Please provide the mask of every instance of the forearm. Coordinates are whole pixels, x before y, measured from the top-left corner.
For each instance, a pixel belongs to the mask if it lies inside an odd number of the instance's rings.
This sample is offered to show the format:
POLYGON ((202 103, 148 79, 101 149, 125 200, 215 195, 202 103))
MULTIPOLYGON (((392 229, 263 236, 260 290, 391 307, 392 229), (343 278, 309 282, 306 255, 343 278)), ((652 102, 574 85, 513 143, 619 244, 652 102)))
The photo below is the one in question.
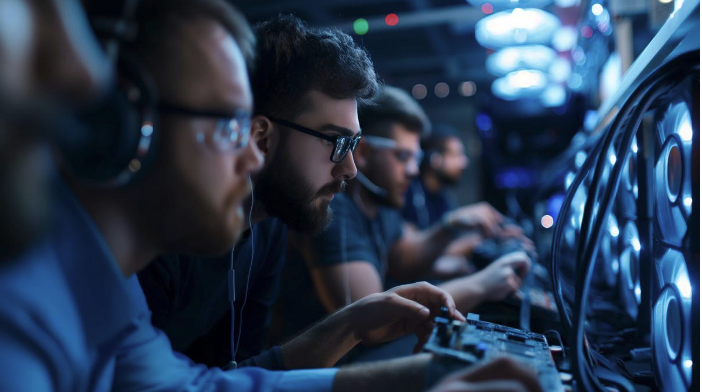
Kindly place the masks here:
POLYGON ((485 300, 485 294, 481 283, 479 279, 480 275, 478 274, 474 274, 468 276, 459 278, 443 283, 438 286, 448 292, 453 298, 456 304, 456 309, 464 314, 472 310, 479 305, 485 300))
POLYGON ((366 392, 395 391, 421 391, 425 389, 425 378, 427 367, 431 359, 431 354, 421 354, 408 357, 386 361, 352 366, 341 368, 334 378, 333 392, 360 391, 366 392))
POLYGON ((295 369, 318 368, 331 367, 349 351, 361 341, 354 334, 350 327, 351 323, 346 320, 347 312, 343 309, 324 319, 281 347, 281 355, 286 369, 290 370, 295 369))
POLYGON ((389 255, 390 267, 392 276, 400 280, 413 279, 426 274, 430 269, 436 259, 441 256, 446 248, 453 238, 453 232, 448 226, 441 224, 437 224, 426 230, 422 231, 410 231, 400 240, 394 245, 389 255))

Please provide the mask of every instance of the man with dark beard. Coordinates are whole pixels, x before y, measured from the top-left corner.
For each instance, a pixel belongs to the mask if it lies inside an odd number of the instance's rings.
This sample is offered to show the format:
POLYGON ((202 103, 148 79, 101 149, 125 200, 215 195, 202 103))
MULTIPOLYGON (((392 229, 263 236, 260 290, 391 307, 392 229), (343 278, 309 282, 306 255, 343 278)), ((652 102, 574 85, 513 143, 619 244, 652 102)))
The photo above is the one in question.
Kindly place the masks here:
MULTIPOLYGON (((451 244, 456 232, 467 229, 483 232, 487 235, 499 235, 504 217, 487 203, 480 203, 452 211, 428 229, 419 231, 405 224, 400 213, 411 179, 417 175, 421 155, 420 138, 429 128, 427 116, 416 101, 399 88, 385 86, 372 102, 359 108, 359 118, 365 134, 353 156, 359 170, 356 179, 349 183, 348 191, 337 196, 331 205, 335 215, 332 223, 319 235, 300 234, 292 241, 285 273, 280 307, 283 321, 283 337, 307 323, 370 294, 384 291, 388 276, 402 282, 425 277, 451 244), (292 293, 313 299, 298 304, 292 293)), ((530 265, 526 254, 519 252, 504 256, 477 273, 442 283, 439 287, 451 294, 460 312, 466 313, 484 301, 500 301, 517 290, 530 265)), ((402 347, 392 355, 408 353, 402 347)))
POLYGON ((294 16, 279 16, 256 27, 259 49, 252 79, 255 106, 252 122, 252 140, 264 156, 265 162, 261 171, 252 177, 253 203, 247 217, 251 226, 231 252, 225 255, 206 259, 173 254, 158 259, 138 275, 152 313, 152 322, 168 335, 175 350, 184 353, 195 361, 212 366, 255 366, 276 370, 331 366, 359 341, 342 338, 344 330, 351 330, 366 345, 399 337, 392 333, 369 333, 370 329, 407 319, 402 312, 419 303, 436 313, 440 308, 433 305, 441 302, 454 309, 454 305, 448 294, 433 286, 423 283, 399 287, 382 295, 399 302, 393 311, 370 306, 372 302, 361 302, 325 320, 284 345, 261 352, 266 345, 272 306, 277 298, 287 241, 287 228, 306 233, 319 233, 331 220, 330 202, 357 173, 352 153, 360 137, 356 103, 371 99, 378 89, 377 77, 367 53, 353 42, 351 37, 337 30, 310 28, 294 16))

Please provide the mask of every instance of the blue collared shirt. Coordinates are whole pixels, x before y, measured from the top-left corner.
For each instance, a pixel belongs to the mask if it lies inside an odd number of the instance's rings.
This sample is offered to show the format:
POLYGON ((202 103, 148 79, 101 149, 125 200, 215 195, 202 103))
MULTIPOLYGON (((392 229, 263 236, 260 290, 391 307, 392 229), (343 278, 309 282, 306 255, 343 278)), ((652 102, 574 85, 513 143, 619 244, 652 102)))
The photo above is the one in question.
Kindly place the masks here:
POLYGON ((228 372, 192 363, 187 357, 172 351, 170 343, 165 335, 150 324, 150 313, 136 276, 123 277, 104 239, 88 214, 64 185, 58 185, 56 224, 47 241, 0 271, 0 391, 100 391, 113 390, 128 391, 225 390, 248 391, 330 391, 336 369, 278 372, 247 368, 228 372))

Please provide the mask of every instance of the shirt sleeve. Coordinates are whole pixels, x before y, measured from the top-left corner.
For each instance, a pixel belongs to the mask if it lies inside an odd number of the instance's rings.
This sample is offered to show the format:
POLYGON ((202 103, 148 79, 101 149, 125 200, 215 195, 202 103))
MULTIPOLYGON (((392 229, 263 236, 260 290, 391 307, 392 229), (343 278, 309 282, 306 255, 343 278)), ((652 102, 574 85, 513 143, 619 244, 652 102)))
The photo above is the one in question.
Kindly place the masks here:
POLYGON ((134 325, 117 349, 113 390, 128 391, 174 391, 178 390, 197 391, 269 391, 273 392, 302 391, 317 391, 324 392, 331 391, 336 369, 328 369, 280 372, 248 367, 231 371, 225 371, 194 363, 185 356, 172 351, 169 340, 164 333, 151 325, 143 294, 135 281, 134 293, 136 300, 142 299, 145 312, 134 320, 134 325))
POLYGON ((238 367, 258 367, 270 370, 285 370, 279 345, 272 348, 238 363, 238 367))
POLYGON ((25 323, 20 327, 0 315, 0 391, 30 391, 45 392, 59 390, 69 384, 70 366, 60 354, 60 351, 49 338, 43 341, 35 337, 41 336, 38 326, 30 322, 25 323))
POLYGON ((312 260, 307 261, 314 266, 328 266, 342 263, 348 261, 367 261, 376 266, 379 262, 378 257, 367 235, 363 219, 357 209, 351 205, 352 201, 347 197, 339 195, 332 201, 333 219, 325 231, 313 238, 311 246, 312 260))

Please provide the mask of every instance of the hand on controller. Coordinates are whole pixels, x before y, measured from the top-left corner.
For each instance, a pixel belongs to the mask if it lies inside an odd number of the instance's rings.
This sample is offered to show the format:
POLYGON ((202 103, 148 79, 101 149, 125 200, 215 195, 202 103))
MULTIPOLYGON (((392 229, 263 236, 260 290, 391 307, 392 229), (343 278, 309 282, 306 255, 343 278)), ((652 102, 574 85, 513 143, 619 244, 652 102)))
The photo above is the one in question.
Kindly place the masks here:
POLYGON ((408 334, 416 334, 419 340, 414 350, 418 351, 430 337, 433 327, 433 318, 440 314, 441 307, 446 307, 450 316, 454 319, 465 321, 464 317, 458 312, 451 296, 443 290, 425 282, 420 282, 396 287, 385 292, 373 294, 363 298, 350 305, 341 311, 347 312, 349 325, 355 337, 364 344, 376 344, 390 341, 408 334))
POLYGON ((501 257, 476 274, 481 276, 477 280, 482 286, 483 296, 485 300, 494 301, 501 301, 514 292, 520 287, 522 280, 528 272, 530 267, 530 260, 526 253, 520 251, 511 253, 501 257))

